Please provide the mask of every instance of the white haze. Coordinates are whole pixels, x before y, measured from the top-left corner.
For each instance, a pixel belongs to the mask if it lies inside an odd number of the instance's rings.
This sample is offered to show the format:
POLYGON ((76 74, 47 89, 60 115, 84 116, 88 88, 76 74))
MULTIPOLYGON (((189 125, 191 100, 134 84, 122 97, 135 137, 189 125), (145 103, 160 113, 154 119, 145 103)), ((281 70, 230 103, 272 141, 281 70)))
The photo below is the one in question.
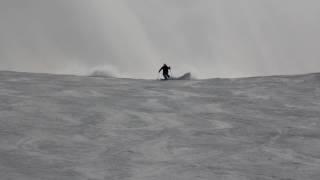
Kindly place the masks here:
POLYGON ((302 73, 320 71, 320 35, 320 1, 312 0, 197 0, 92 0, 0 0, 0 70, 10 70, 53 73, 84 74, 97 69, 111 71, 114 75, 141 78, 156 78, 158 68, 163 63, 167 63, 173 66, 175 75, 190 71, 199 78, 253 76, 259 75, 302 73))

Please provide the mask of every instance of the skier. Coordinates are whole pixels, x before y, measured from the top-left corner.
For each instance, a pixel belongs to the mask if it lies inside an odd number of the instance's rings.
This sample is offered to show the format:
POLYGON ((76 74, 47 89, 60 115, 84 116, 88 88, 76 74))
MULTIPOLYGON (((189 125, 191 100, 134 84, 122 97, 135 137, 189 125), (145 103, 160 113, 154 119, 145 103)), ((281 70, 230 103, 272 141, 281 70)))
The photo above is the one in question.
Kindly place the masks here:
POLYGON ((171 67, 166 65, 165 63, 161 68, 160 67, 159 74, 162 70, 163 72, 163 77, 166 79, 164 80, 168 80, 170 78, 169 71, 171 68, 171 67))

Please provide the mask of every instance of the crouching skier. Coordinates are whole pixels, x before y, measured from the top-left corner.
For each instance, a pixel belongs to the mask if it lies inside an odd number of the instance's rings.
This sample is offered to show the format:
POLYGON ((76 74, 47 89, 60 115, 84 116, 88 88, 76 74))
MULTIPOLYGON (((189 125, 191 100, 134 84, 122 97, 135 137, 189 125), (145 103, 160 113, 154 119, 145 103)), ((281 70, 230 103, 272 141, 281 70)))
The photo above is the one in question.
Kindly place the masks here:
POLYGON ((169 71, 171 68, 171 67, 166 65, 165 63, 161 68, 160 67, 159 74, 162 70, 163 74, 163 77, 166 79, 164 80, 168 80, 170 78, 169 71))

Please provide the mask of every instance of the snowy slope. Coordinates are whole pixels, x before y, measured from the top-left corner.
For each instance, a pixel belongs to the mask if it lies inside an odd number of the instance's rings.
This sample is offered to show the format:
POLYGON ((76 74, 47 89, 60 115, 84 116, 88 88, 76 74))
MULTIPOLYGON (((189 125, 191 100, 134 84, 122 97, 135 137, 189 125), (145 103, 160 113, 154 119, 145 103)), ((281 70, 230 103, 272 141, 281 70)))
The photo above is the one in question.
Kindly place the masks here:
POLYGON ((0 72, 0 180, 174 180, 269 180, 273 179, 286 180, 320 180, 320 74, 293 76, 265 77, 240 79, 218 79, 191 81, 159 81, 69 76, 7 72, 0 72))

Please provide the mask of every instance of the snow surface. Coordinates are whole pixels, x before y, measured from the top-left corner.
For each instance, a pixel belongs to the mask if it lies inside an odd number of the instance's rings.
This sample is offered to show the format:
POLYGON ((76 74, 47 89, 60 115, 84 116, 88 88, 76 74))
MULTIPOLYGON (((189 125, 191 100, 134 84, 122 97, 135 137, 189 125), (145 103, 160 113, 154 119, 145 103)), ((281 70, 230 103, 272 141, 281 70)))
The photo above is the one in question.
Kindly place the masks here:
POLYGON ((0 170, 1 180, 210 180, 302 180, 320 180, 320 74, 314 74, 295 76, 281 76, 238 79, 220 79, 177 81, 163 81, 67 76, 59 75, 0 72, 0 170))

